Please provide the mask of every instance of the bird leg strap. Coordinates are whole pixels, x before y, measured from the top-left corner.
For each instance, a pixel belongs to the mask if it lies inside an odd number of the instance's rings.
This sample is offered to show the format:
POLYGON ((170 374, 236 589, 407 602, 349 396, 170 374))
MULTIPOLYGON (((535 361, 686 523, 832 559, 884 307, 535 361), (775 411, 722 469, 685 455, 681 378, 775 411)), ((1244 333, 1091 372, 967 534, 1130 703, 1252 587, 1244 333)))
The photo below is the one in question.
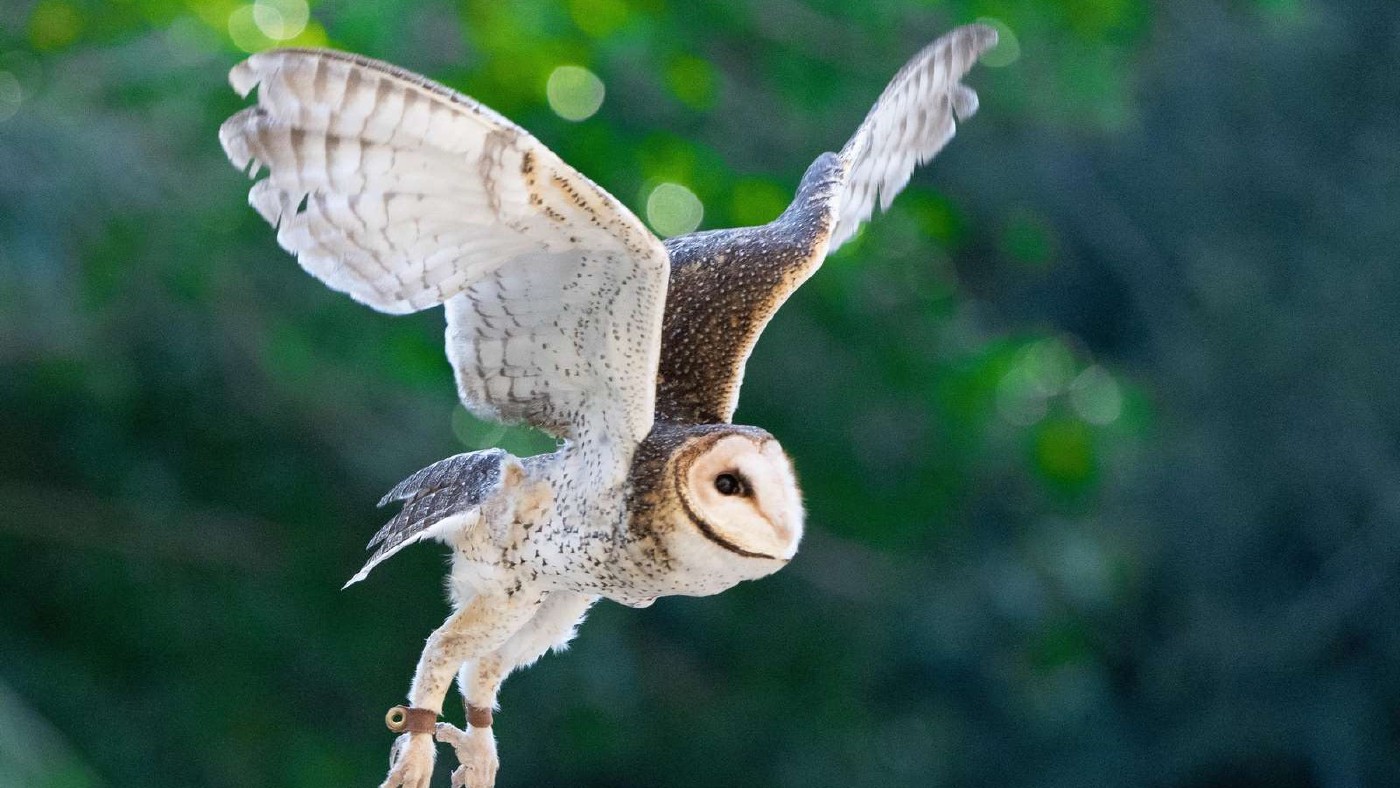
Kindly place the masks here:
POLYGON ((493 713, 491 708, 473 705, 469 703, 467 706, 467 720, 470 727, 479 728, 490 728, 493 723, 493 713))
POLYGON ((434 733, 438 714, 429 709, 398 705, 393 707, 387 712, 385 720, 387 728, 395 733, 434 733))

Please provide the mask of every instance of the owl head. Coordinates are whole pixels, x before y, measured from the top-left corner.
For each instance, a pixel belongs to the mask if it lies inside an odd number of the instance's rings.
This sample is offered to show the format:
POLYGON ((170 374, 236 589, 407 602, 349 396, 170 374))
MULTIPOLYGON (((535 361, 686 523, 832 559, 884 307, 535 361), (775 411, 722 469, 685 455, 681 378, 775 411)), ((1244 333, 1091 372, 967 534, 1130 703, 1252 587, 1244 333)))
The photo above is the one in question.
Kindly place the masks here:
POLYGON ((657 566, 655 595, 705 595, 717 593, 743 580, 760 578, 779 570, 795 555, 802 534, 804 513, 792 465, 779 443, 768 433, 758 428, 723 424, 673 426, 659 425, 643 444, 634 463, 632 525, 641 559, 657 566))

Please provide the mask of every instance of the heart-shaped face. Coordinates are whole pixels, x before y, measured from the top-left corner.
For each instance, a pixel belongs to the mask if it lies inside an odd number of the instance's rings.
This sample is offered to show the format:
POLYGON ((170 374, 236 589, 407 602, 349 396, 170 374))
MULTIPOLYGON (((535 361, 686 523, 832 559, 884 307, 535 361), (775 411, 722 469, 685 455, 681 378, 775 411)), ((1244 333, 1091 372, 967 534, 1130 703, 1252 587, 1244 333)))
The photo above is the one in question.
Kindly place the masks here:
POLYGON ((791 463, 775 439, 742 433, 701 436, 699 446, 685 447, 677 458, 674 476, 682 506, 693 528, 716 545, 738 556, 786 561, 795 554, 803 528, 803 510, 791 463))
POLYGON ((783 567, 794 556, 802 535, 804 512, 791 463, 776 440, 762 429, 727 425, 662 426, 648 438, 634 467, 634 511, 629 530, 642 537, 633 543, 631 560, 637 564, 626 589, 609 595, 631 605, 653 596, 678 595, 700 596, 718 593, 742 581, 763 577, 783 567))

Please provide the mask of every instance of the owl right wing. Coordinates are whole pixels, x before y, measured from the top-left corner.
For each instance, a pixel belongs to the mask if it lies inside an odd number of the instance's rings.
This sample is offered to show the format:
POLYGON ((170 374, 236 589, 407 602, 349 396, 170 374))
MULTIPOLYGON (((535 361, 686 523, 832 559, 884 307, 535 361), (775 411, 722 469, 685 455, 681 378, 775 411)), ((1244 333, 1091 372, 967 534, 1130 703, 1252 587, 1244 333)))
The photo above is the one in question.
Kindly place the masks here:
POLYGON ((671 272, 664 324, 657 399, 658 417, 669 421, 705 423, 730 420, 735 410, 746 362, 764 327, 789 296, 818 269, 828 254, 845 242, 872 213, 877 199, 884 210, 909 180, 914 169, 937 154, 955 134, 956 121, 969 119, 978 108, 977 95, 960 81, 998 36, 992 27, 976 24, 954 29, 920 51, 894 77, 840 153, 824 153, 809 167, 790 206, 775 221, 763 226, 697 233, 668 240, 671 272))
POLYGON ((982 54, 997 43, 996 29, 980 23, 954 29, 921 50, 896 74, 838 156, 844 171, 829 203, 834 219, 828 244, 832 252, 849 239, 872 214, 877 198, 882 211, 887 210, 897 194, 906 186, 915 168, 933 158, 955 136, 956 120, 966 120, 975 114, 979 105, 977 93, 960 81, 982 54))
POLYGON ((599 436, 622 445, 620 463, 650 430, 668 264, 665 247, 629 210, 515 124, 462 94, 410 72, 374 60, 335 51, 286 49, 257 53, 232 69, 229 81, 242 96, 259 87, 257 104, 234 115, 220 127, 220 142, 236 167, 271 173, 251 187, 249 202, 277 231, 278 242, 320 281, 382 312, 407 313, 446 303, 448 352, 464 404, 478 415, 508 422, 524 421, 562 438, 599 436))

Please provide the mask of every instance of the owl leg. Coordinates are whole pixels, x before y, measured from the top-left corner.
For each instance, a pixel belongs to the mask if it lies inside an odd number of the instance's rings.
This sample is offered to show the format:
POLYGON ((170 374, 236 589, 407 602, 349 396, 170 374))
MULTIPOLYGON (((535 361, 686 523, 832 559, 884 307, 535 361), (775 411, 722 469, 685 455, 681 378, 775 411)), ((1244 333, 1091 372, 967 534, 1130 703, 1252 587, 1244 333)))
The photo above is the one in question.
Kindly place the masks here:
POLYGON ((545 601, 528 623, 495 652, 463 665, 458 675, 458 683, 467 708, 468 726, 464 731, 446 723, 438 723, 436 738, 453 746, 461 765, 452 775, 454 788, 489 788, 493 786, 499 764, 492 727, 492 712, 497 706, 497 694, 502 683, 513 670, 530 665, 551 648, 561 651, 573 637, 580 622, 597 597, 557 592, 545 601))
MULTIPOLYGON (((539 609, 547 596, 544 592, 531 593, 527 590, 509 594, 478 595, 454 612, 429 638, 420 658, 408 697, 410 706, 431 715, 440 715, 444 697, 454 675, 463 662, 489 654, 504 645, 539 609)), ((391 769, 381 788, 428 788, 436 751, 431 728, 414 727, 396 740, 391 757, 391 769)))

